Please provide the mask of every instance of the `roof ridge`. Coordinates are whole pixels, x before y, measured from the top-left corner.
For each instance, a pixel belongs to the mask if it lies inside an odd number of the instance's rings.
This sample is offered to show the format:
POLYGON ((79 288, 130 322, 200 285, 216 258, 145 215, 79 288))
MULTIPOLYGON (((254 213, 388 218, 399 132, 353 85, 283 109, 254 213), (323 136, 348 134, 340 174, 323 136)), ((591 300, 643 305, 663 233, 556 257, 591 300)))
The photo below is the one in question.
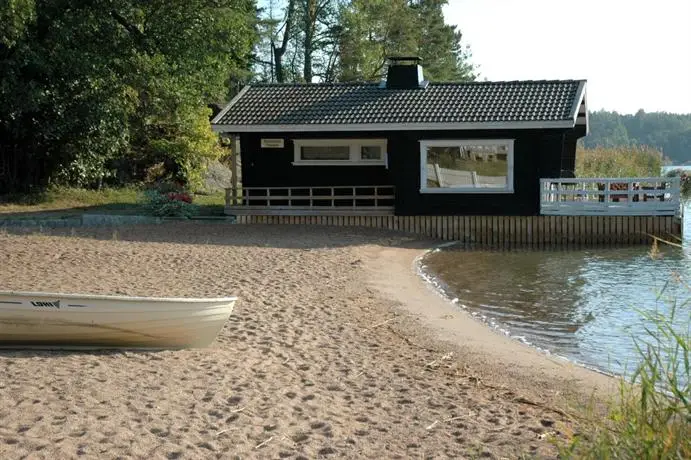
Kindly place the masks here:
MULTIPOLYGON (((429 82, 429 86, 461 86, 484 85, 528 84, 570 83, 583 82, 587 82, 587 79, 533 79, 517 80, 467 81, 429 82)), ((250 83, 246 86, 257 87, 318 87, 341 86, 368 86, 379 87, 382 82, 326 82, 320 83, 316 82, 308 83, 304 82, 276 83, 261 82, 255 83, 250 83)), ((416 90, 419 88, 410 88, 416 90)))
POLYGON ((246 86, 257 87, 315 87, 338 86, 377 86, 380 84, 377 82, 340 82, 310 83, 303 82, 281 83, 275 83, 260 82, 256 83, 250 83, 246 86))
POLYGON ((541 83, 539 84, 548 83, 570 83, 587 81, 584 79, 528 79, 526 80, 503 80, 481 81, 453 82, 430 82, 430 85, 436 86, 451 85, 470 85, 483 84, 487 85, 496 84, 520 84, 541 83))

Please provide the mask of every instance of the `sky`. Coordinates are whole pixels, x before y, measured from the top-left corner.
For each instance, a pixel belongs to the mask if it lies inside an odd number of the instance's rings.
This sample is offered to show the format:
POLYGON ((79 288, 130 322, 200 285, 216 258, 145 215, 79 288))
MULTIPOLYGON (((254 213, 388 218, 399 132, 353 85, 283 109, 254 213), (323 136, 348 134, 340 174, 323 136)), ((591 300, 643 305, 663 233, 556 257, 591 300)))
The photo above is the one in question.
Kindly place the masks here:
POLYGON ((661 111, 691 114, 691 0, 450 0, 444 11, 447 23, 457 25, 463 34, 463 42, 471 47, 472 62, 479 66, 481 80, 555 79, 587 79, 588 110, 614 110, 620 113, 634 113, 641 108, 647 112, 661 111))

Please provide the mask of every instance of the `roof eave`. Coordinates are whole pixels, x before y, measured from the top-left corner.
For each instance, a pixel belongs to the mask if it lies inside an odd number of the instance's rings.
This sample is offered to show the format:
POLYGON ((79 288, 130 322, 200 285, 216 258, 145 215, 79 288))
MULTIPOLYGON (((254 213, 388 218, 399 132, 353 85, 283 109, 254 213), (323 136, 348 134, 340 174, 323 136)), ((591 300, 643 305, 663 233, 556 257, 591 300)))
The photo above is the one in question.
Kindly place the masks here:
POLYGON ((237 125, 216 124, 215 121, 221 117, 216 117, 212 123, 212 130, 219 133, 248 133, 271 132, 323 132, 366 131, 394 131, 417 130, 518 130, 529 129, 533 130, 544 129, 572 129, 575 125, 575 120, 533 121, 507 122, 477 122, 455 123, 381 123, 359 124, 277 124, 237 125))
POLYGON ((589 119, 587 105, 587 98, 586 96, 587 92, 586 85, 588 81, 584 80, 580 82, 576 98, 574 99, 574 103, 572 107, 571 114, 574 122, 574 126, 581 125, 585 125, 585 135, 589 135, 589 119))
POLYGON ((216 115, 211 121, 212 126, 218 123, 226 114, 233 105, 248 91, 251 85, 245 85, 231 101, 225 106, 223 110, 216 115))

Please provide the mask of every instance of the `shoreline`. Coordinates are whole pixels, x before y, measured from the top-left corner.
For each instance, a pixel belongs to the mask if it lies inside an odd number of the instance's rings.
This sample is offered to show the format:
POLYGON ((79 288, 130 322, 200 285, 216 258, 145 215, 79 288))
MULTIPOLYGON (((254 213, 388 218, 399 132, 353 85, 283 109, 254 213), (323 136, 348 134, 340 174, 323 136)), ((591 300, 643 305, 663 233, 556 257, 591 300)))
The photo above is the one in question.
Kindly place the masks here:
POLYGON ((238 297, 235 310, 211 348, 156 352, 106 351, 79 353, 66 351, 0 350, 0 373, 0 457, 63 458, 79 455, 166 458, 249 456, 300 458, 335 456, 352 458, 431 457, 476 458, 556 457, 552 439, 567 439, 578 422, 568 412, 615 380, 567 363, 557 362, 531 348, 501 336, 443 300, 415 272, 413 260, 432 245, 430 241, 377 229, 225 224, 203 225, 186 222, 160 225, 109 228, 52 229, 42 232, 0 233, 0 289, 153 296, 208 297, 231 294, 238 297))
POLYGON ((449 289, 443 279, 427 268, 424 264, 424 259, 430 255, 446 248, 458 245, 457 241, 434 246, 422 252, 414 261, 414 266, 418 276, 445 300, 449 304, 459 308, 463 311, 468 313, 477 321, 486 326, 489 332, 505 336, 515 341, 538 351, 546 356, 569 362, 586 369, 611 378, 619 379, 625 376, 615 373, 606 371, 595 366, 584 363, 556 353, 549 349, 538 346, 527 340, 525 337, 512 335, 508 328, 479 312, 473 311, 459 301, 459 299, 449 293, 449 289))
MULTIPOLYGON (((386 252, 380 265, 374 265, 374 272, 379 271, 384 266, 397 267, 396 278, 403 281, 393 285, 381 277, 371 276, 372 282, 381 292, 397 300, 399 310, 412 317, 414 322, 419 323, 418 334, 429 335, 432 341, 444 343, 481 362, 495 361, 487 373, 502 381, 511 381, 511 378, 498 377, 504 372, 517 380, 531 383, 521 388, 525 391, 534 392, 530 384, 535 383, 541 389, 547 391, 550 385, 558 382, 564 391, 556 391, 556 394, 567 393, 581 402, 593 395, 604 397, 614 394, 617 376, 607 374, 553 354, 548 354, 537 348, 495 331, 483 322, 478 320, 468 311, 451 302, 436 286, 420 275, 418 268, 419 262, 426 254, 437 249, 440 245, 428 244, 413 250, 394 248, 380 249, 379 258, 386 252)), ((446 243, 441 246, 453 245, 446 243)))

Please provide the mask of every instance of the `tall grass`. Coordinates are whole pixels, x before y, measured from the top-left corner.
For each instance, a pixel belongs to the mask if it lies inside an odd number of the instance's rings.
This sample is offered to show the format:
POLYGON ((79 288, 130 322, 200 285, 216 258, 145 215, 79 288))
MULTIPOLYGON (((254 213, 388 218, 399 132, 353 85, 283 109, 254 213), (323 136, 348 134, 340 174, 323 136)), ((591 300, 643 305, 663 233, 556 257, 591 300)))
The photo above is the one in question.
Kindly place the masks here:
POLYGON ((578 146, 576 153, 576 177, 656 177, 660 175, 663 157, 661 152, 645 146, 630 146, 606 148, 600 147, 588 149, 578 146))
POLYGON ((667 316, 657 314, 641 313, 649 326, 644 337, 635 339, 640 362, 628 379, 621 382, 618 397, 610 403, 607 419, 587 423, 584 432, 561 450, 562 458, 597 459, 691 459, 691 377, 690 373, 691 325, 691 312, 689 301, 677 305, 672 305, 671 314, 667 316), (679 328, 678 314, 683 316, 679 319, 686 326, 679 328))

